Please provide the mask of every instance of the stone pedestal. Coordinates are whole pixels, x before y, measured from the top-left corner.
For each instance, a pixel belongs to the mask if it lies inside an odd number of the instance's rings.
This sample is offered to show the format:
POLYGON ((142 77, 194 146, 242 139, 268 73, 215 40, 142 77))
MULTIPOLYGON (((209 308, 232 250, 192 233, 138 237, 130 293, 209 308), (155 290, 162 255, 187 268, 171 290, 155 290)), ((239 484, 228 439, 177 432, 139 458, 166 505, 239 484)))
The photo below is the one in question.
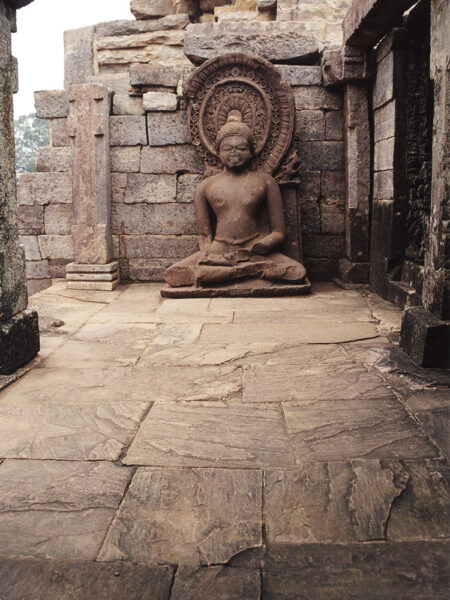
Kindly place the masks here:
POLYGON ((1 42, 0 61, 0 374, 10 374, 25 364, 35 356, 39 350, 39 335, 36 311, 27 310, 27 300, 24 252, 19 243, 17 212, 13 110, 13 95, 17 90, 17 62, 11 55, 11 32, 15 26, 15 8, 25 4, 0 1, 0 38, 1 42))
POLYGON ((68 286, 73 289, 114 289, 118 279, 117 262, 112 262, 111 205, 110 145, 109 127, 110 96, 107 88, 96 84, 71 86, 69 90, 70 113, 68 120, 68 129, 71 140, 73 176, 73 223, 72 232, 74 255, 74 261, 66 271, 66 277, 69 282, 68 286))

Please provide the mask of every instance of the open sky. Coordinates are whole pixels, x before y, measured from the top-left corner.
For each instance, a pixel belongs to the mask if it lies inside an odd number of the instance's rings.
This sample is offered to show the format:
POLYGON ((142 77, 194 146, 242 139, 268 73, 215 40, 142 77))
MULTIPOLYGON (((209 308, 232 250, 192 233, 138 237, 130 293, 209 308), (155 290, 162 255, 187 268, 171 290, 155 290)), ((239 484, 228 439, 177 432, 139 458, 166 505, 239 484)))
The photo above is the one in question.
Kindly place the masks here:
POLYGON ((33 91, 38 90, 63 89, 64 73, 64 58, 63 31, 114 20, 134 18, 129 10, 130 0, 36 0, 18 11, 18 31, 13 36, 13 53, 19 60, 19 92, 15 97, 15 117, 34 112, 34 104, 33 91))

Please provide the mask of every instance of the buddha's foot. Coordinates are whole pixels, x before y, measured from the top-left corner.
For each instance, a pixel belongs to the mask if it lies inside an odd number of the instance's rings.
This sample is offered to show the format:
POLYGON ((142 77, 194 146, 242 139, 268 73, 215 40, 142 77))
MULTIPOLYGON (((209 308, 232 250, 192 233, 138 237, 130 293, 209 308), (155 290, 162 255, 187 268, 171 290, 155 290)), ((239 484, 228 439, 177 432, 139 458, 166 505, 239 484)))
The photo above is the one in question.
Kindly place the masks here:
POLYGON ((165 281, 172 287, 186 286, 197 285, 197 277, 195 273, 194 269, 187 266, 181 267, 174 266, 168 269, 167 269, 164 275, 165 281))

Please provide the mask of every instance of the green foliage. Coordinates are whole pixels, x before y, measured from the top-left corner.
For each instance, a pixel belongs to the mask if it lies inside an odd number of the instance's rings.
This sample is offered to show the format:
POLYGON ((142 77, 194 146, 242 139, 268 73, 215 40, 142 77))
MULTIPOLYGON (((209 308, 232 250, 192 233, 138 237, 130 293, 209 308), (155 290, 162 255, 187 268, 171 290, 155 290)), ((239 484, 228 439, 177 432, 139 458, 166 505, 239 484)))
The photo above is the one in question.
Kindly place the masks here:
POLYGON ((49 144, 49 126, 47 121, 37 118, 34 113, 21 116, 14 121, 15 131, 16 157, 16 173, 33 172, 36 170, 36 152, 38 148, 49 144))

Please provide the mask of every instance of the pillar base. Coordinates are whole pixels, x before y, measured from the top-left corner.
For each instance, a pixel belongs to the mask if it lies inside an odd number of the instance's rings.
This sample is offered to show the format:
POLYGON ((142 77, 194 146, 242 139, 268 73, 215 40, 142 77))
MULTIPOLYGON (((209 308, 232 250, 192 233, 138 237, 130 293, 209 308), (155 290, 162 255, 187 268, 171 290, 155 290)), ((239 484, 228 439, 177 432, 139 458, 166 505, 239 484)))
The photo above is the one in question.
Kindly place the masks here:
POLYGON ((87 264, 69 263, 66 267, 67 289, 84 290, 90 290, 111 291, 115 289, 119 283, 119 265, 117 260, 106 264, 87 264))
POLYGON ((340 279, 346 283, 365 284, 369 282, 369 276, 370 266, 368 262, 352 262, 346 258, 344 258, 339 260, 339 265, 340 279))
POLYGON ((36 356, 40 349, 38 318, 37 311, 30 309, 26 309, 6 321, 0 321, 0 374, 5 375, 10 375, 23 366, 36 356))
POLYGON ((450 368, 450 321, 442 321, 423 307, 413 307, 405 310, 402 322, 400 338, 400 348, 414 360, 419 366, 429 368, 450 368))

